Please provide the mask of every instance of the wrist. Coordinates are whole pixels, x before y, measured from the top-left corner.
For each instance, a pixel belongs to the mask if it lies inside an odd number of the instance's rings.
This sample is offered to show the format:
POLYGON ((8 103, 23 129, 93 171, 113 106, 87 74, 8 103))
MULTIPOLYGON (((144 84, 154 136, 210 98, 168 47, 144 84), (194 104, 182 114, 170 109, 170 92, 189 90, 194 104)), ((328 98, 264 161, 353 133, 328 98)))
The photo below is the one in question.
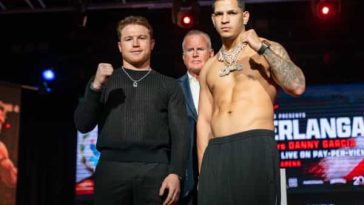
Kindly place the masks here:
POLYGON ((171 173, 168 175, 173 175, 177 177, 181 182, 182 178, 182 177, 175 173, 171 173))
POLYGON ((257 52, 259 55, 263 55, 266 51, 266 50, 270 48, 271 45, 268 41, 264 40, 261 42, 261 46, 257 51, 257 52))
POLYGON ((101 89, 101 85, 100 85, 96 83, 92 82, 90 85, 90 89, 94 91, 99 92, 101 89))

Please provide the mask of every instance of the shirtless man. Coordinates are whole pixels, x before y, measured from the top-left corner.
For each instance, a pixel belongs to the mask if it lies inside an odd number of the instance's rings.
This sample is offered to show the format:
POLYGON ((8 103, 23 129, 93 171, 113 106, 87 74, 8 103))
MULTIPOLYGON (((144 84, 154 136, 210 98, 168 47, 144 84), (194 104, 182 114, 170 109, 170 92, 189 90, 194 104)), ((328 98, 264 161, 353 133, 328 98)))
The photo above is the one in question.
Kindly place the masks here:
POLYGON ((200 173, 198 201, 200 205, 242 204, 257 205, 280 204, 279 159, 274 139, 273 110, 273 105, 279 86, 288 94, 295 96, 301 95, 305 89, 305 78, 300 68, 292 62, 284 48, 278 43, 259 37, 253 29, 245 31, 245 26, 249 19, 249 12, 245 10, 245 4, 243 0, 215 0, 213 4, 212 21, 222 40, 222 47, 218 53, 206 63, 200 74, 200 83, 201 89, 199 103, 199 113, 197 125, 197 136, 198 157, 200 173))

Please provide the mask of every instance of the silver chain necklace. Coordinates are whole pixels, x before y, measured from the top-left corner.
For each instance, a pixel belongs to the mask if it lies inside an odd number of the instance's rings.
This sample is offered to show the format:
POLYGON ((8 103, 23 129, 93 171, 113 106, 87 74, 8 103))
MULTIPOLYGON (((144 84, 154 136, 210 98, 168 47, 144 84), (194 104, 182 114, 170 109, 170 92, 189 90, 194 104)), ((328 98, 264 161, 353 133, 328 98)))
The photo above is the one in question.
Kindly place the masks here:
POLYGON ((231 52, 224 51, 224 50, 222 47, 219 52, 218 61, 223 62, 225 66, 219 70, 219 76, 222 77, 228 75, 232 72, 235 71, 242 70, 242 65, 236 63, 238 55, 242 49, 246 46, 246 43, 240 43, 234 47, 231 52))
POLYGON ((139 79, 137 80, 133 79, 125 69, 122 65, 122 69, 123 71, 127 76, 133 83, 132 82, 133 87, 138 87, 138 83, 145 78, 151 73, 152 69, 149 69, 147 73, 139 79))

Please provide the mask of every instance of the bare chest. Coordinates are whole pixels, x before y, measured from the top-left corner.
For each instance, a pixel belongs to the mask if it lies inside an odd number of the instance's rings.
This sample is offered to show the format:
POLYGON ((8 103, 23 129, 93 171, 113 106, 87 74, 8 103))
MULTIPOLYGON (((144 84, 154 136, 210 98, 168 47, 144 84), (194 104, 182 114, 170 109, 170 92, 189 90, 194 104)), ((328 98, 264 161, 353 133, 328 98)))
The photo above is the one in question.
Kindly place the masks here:
POLYGON ((223 91, 227 89, 230 89, 244 85, 248 85, 252 83, 262 82, 265 83, 269 83, 271 78, 268 64, 264 58, 260 56, 255 56, 247 55, 244 57, 242 57, 237 60, 235 65, 231 69, 223 62, 216 60, 215 61, 210 68, 207 74, 207 83, 209 87, 212 92, 219 90, 223 91))

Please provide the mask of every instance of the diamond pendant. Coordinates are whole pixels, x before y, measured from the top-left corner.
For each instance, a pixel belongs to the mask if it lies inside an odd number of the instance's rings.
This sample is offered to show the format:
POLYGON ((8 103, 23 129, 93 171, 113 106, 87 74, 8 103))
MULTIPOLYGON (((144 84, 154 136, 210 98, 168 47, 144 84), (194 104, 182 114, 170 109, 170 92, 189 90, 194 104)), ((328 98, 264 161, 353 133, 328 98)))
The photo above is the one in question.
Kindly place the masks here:
POLYGON ((219 76, 222 77, 229 74, 230 72, 229 68, 227 67, 220 69, 219 72, 219 76))
POLYGON ((232 71, 237 71, 242 70, 242 65, 240 64, 235 64, 233 65, 232 66, 231 72, 232 71))
POLYGON ((242 65, 238 64, 232 64, 234 65, 227 66, 219 70, 219 76, 222 77, 223 77, 230 74, 231 72, 236 71, 242 70, 242 65))
POLYGON ((138 86, 138 82, 134 81, 133 83, 133 87, 137 87, 138 86))

